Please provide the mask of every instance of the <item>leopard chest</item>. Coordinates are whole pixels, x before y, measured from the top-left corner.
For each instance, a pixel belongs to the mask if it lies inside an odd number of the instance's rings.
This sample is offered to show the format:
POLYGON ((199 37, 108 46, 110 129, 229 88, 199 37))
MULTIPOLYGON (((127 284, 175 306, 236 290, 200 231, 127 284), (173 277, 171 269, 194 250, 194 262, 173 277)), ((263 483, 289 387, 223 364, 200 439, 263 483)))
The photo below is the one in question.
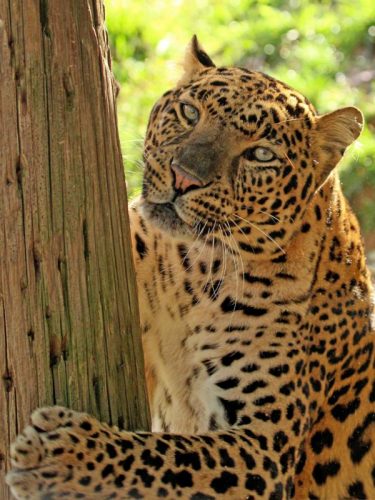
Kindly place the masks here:
POLYGON ((139 271, 138 277, 146 368, 152 380, 151 402, 154 430, 167 430, 173 432, 199 432, 231 426, 240 418, 240 411, 229 417, 226 402, 239 401, 238 408, 246 412, 252 401, 252 395, 244 393, 244 388, 250 385, 269 370, 270 364, 280 365, 288 344, 284 338, 290 329, 290 323, 297 324, 307 305, 303 302, 288 308, 272 303, 285 297, 285 285, 274 284, 270 276, 274 270, 254 269, 247 269, 234 259, 225 259, 218 249, 208 249, 206 253, 193 249, 187 254, 177 244, 174 249, 167 247, 155 257, 152 266, 152 279, 144 279, 139 271))

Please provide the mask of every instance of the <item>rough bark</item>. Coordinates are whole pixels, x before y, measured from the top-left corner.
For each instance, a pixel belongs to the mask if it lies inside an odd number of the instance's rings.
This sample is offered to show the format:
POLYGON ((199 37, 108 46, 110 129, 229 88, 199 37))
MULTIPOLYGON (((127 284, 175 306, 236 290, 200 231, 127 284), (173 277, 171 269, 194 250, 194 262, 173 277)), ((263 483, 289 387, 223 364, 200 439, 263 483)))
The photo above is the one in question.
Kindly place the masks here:
POLYGON ((4 474, 8 466, 9 444, 28 421, 29 414, 35 407, 57 403, 90 412, 101 419, 131 429, 146 429, 149 423, 138 321, 138 309, 131 257, 125 184, 116 123, 115 94, 101 0, 0 0, 0 499, 8 499, 4 483, 4 474))

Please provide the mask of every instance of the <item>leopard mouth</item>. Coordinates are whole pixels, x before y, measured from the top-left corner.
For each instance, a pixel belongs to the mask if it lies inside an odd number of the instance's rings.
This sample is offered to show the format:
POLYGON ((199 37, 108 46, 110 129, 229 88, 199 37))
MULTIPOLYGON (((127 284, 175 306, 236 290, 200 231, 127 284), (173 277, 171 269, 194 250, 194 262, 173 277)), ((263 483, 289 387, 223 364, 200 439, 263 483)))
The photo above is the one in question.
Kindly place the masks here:
POLYGON ((159 203, 151 202, 143 199, 142 204, 142 209, 146 217, 156 225, 160 230, 167 232, 171 235, 182 236, 192 236, 193 232, 192 227, 182 220, 177 212, 173 202, 159 203))

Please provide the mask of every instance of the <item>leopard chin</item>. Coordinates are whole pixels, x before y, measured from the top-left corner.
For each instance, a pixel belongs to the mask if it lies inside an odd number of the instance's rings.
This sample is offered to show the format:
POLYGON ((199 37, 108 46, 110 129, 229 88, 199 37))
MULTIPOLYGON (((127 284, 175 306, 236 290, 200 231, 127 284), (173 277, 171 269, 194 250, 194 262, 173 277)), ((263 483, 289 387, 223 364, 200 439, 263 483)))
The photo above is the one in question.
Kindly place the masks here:
POLYGON ((174 205, 173 202, 157 203, 151 202, 143 198, 141 207, 144 214, 148 219, 154 223, 156 227, 172 236, 176 236, 181 237, 181 236, 193 238, 195 234, 192 227, 182 220, 178 214, 174 205))

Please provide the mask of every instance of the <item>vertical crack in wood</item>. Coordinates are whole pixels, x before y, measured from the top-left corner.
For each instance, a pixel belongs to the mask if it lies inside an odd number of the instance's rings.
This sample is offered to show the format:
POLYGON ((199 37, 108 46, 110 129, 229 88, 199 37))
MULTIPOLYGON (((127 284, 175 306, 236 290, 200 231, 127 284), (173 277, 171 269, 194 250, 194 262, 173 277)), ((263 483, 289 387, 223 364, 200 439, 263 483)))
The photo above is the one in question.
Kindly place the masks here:
POLYGON ((40 0, 39 4, 40 22, 42 27, 42 31, 48 38, 51 35, 49 27, 49 7, 48 0, 40 0))

